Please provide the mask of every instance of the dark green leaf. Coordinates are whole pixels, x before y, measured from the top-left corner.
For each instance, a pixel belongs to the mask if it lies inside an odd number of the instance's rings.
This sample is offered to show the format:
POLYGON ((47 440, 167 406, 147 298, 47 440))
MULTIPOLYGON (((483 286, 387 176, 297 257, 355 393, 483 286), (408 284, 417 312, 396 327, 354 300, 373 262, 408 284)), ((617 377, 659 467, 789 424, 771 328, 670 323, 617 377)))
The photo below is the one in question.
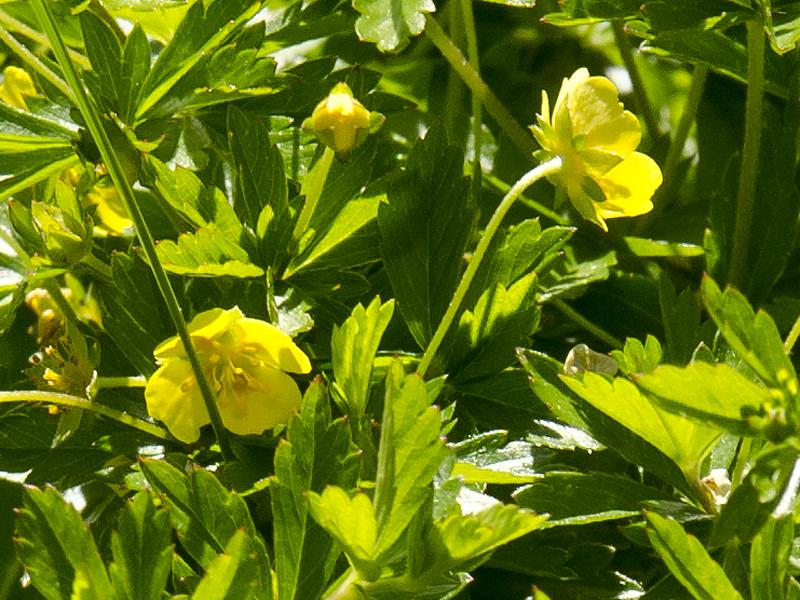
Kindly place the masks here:
POLYGON ((136 113, 141 92, 145 80, 150 69, 151 53, 150 43, 141 27, 138 23, 128 36, 123 49, 122 62, 118 88, 120 117, 129 124, 136 113))
POLYGON ((85 9, 79 16, 84 39, 84 46, 92 67, 100 93, 110 109, 118 110, 122 69, 122 50, 119 40, 110 26, 91 11, 85 9))
POLYGON ((781 600, 785 599, 786 579, 794 535, 794 518, 790 513, 780 517, 770 516, 762 529, 753 540, 750 553, 750 588, 752 600, 781 600))
POLYGON ((463 175, 463 156, 455 146, 448 146, 442 128, 431 128, 425 138, 414 146, 408 160, 407 170, 387 192, 388 202, 379 207, 378 222, 381 239, 381 250, 386 270, 395 293, 399 309, 417 343, 422 347, 426 346, 448 305, 458 282, 465 248, 473 223, 475 211, 469 196, 469 182, 463 175))

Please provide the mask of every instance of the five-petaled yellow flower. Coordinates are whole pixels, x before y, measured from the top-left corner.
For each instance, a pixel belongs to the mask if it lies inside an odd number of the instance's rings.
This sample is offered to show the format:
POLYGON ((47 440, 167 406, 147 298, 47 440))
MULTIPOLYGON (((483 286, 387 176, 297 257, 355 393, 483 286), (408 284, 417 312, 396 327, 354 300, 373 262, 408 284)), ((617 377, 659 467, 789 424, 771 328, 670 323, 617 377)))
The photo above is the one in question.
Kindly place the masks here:
MULTIPOLYGON (((309 373, 311 366, 308 358, 289 336, 273 325, 261 320, 245 317, 238 306, 228 310, 217 308, 200 313, 188 325, 191 338, 197 350, 206 378, 216 393, 220 416, 225 427, 238 435, 257 434, 287 421, 300 405, 301 395, 297 384, 284 372, 309 373)), ((148 412, 154 418, 163 421, 176 438, 187 443, 195 442, 200 436, 200 428, 211 421, 182 343, 177 336, 162 342, 153 352, 161 366, 149 379, 145 391, 148 412)))
POLYGON ((564 80, 551 115, 548 95, 543 91, 541 115, 537 115, 537 125, 530 127, 546 155, 560 157, 563 162, 562 169, 552 178, 566 193, 572 203, 582 216, 607 230, 605 219, 642 215, 652 209, 651 197, 662 181, 662 174, 656 162, 646 155, 635 151, 641 139, 640 125, 635 115, 625 110, 618 97, 618 91, 610 80, 601 76, 590 76, 587 69, 582 68, 564 80))

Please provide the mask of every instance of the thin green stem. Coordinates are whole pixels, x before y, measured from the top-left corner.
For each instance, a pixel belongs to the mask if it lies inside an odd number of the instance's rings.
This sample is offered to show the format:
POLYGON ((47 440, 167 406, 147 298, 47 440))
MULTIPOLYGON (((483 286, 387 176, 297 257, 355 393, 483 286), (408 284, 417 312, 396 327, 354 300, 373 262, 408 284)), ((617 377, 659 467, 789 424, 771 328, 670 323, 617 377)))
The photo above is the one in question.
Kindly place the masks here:
POLYGON ((800 336, 800 314, 795 321, 791 329, 784 342, 784 349, 787 354, 791 353, 795 344, 800 336))
MULTIPOLYGON (((18 20, 4 11, 0 9, 0 29, 5 29, 19 33, 36 43, 49 49, 50 43, 47 37, 40 32, 33 29, 23 22, 18 20)), ((87 57, 77 52, 72 49, 68 49, 68 53, 71 59, 83 69, 88 69, 92 67, 87 57)))
POLYGON ((622 59, 631 80, 634 95, 638 109, 652 138, 658 138, 661 134, 656 116, 647 95, 640 71, 636 63, 632 46, 624 31, 624 23, 615 20, 612 24, 615 37, 622 59))
POLYGON ((174 439, 161 427, 105 405, 76 396, 60 393, 41 391, 22 391, 14 391, 0 392, 0 403, 15 402, 30 402, 51 404, 68 407, 78 408, 96 413, 137 429, 154 437, 164 440, 174 439))
POLYGON ((146 378, 143 376, 98 376, 95 382, 96 389, 113 388, 138 388, 145 387, 147 382, 146 378))
POLYGON ((709 68, 705 65, 699 64, 695 66, 689 91, 688 91, 685 105, 675 132, 670 144, 665 161, 663 170, 665 185, 660 192, 667 190, 673 181, 682 156, 683 150, 694 122, 704 90, 709 68))
POLYGON ((303 207, 297 220, 293 231, 292 238, 294 244, 298 243, 308 227, 315 210, 325 184, 327 176, 335 156, 335 152, 331 148, 326 146, 322 156, 307 175, 302 185, 301 193, 305 195, 305 199, 303 207))
POLYGON ((110 141, 98 112, 88 95, 68 54, 67 49, 57 28, 52 14, 45 0, 33 0, 32 5, 42 27, 51 43, 53 51, 67 81, 75 95, 78 107, 108 169, 109 174, 118 191, 128 213, 134 222, 137 234, 171 318, 185 350, 199 387, 224 459, 233 459, 228 433, 223 424, 218 409, 214 392, 209 385, 190 335, 177 298, 165 270, 159 260, 151 232, 113 146, 110 141))
MULTIPOLYGON (((460 0, 461 15, 466 39, 468 63, 473 70, 480 76, 479 52, 472 0, 460 0)), ((471 124, 474 150, 473 167, 476 173, 480 166, 482 141, 481 137, 482 119, 482 109, 481 100, 473 90, 471 96, 471 114, 472 120, 471 124)))
MULTIPOLYGON (((538 201, 529 198, 523 194, 519 198, 519 202, 530 208, 561 226, 569 226, 568 220, 538 201)), ((482 180, 489 184, 497 190, 504 194, 508 192, 512 187, 508 184, 495 176, 488 174, 482 174, 482 180)))
POLYGON ((22 61, 49 82, 72 102, 75 103, 75 98, 66 82, 62 79, 42 62, 37 56, 8 32, 5 28, 0 25, 0 39, 19 56, 22 61))
POLYGON ((481 78, 479 74, 469 63, 460 50, 450 39, 435 19, 426 13, 426 35, 465 83, 520 151, 527 156, 533 153, 537 148, 533 138, 517 121, 481 78))
POLYGON ((624 343, 609 333, 580 314, 568 304, 559 298, 551 298, 548 302, 559 311, 588 332, 611 347, 617 349, 623 349, 624 343))
POLYGON ((750 236, 754 209, 763 116, 765 43, 765 36, 761 16, 757 13, 747 24, 748 57, 747 72, 748 83, 745 114, 745 134, 741 161, 734 227, 730 268, 728 281, 741 289, 746 282, 747 268, 747 260, 750 248, 750 236))
POLYGON ((429 343, 418 366, 417 371, 419 375, 424 376, 454 320, 458 316, 462 304, 474 277, 483 260, 493 238, 510 208, 525 190, 536 182, 559 171, 562 166, 562 160, 557 157, 534 168, 521 177, 508 191, 496 209, 489 221, 448 307, 429 343))

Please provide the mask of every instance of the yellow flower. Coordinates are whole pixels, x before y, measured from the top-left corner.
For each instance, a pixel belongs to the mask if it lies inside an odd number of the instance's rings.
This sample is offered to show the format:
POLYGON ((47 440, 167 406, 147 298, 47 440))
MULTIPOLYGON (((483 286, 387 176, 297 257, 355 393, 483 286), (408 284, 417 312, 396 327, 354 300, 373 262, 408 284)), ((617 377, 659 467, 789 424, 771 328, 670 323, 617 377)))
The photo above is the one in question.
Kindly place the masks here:
POLYGON ((36 97, 37 93, 32 80, 27 72, 17 67, 9 66, 4 69, 3 74, 3 82, 0 86, 0 99, 7 104, 19 109, 29 110, 25 102, 25 97, 36 97))
POLYGON ((543 92, 541 115, 537 115, 537 125, 530 128, 546 155, 560 157, 563 163, 562 170, 553 177, 583 217, 607 230, 605 219, 636 216, 649 212, 653 207, 651 197, 662 181, 662 174, 656 162, 646 155, 635 151, 641 139, 640 125, 635 115, 625 110, 618 97, 618 91, 609 79, 599 76, 590 77, 587 69, 581 68, 563 83, 551 115, 548 96, 543 92))
MULTIPOLYGON (((224 426, 238 435, 258 434, 288 420, 299 406, 301 397, 297 384, 284 372, 307 373, 311 368, 309 359, 289 337, 275 326, 261 320, 245 317, 238 307, 227 310, 216 308, 197 314, 188 327, 206 377, 216 393, 219 412, 224 426)), ((163 421, 176 438, 187 443, 195 442, 200 436, 200 428, 211 421, 182 343, 177 336, 161 343, 153 352, 161 367, 149 378, 145 391, 148 412, 154 418, 163 421)))
POLYGON ((97 207, 96 214, 101 224, 110 232, 117 235, 123 235, 130 232, 133 227, 133 222, 129 217, 126 211, 121 198, 116 188, 113 184, 102 183, 98 182, 86 195, 86 200, 97 207))
POLYGON ((321 142, 339 153, 349 152, 362 143, 368 134, 380 127, 383 121, 383 114, 368 111, 353 95, 352 91, 346 83, 337 83, 327 97, 318 104, 310 117, 303 122, 303 129, 315 133, 321 142))

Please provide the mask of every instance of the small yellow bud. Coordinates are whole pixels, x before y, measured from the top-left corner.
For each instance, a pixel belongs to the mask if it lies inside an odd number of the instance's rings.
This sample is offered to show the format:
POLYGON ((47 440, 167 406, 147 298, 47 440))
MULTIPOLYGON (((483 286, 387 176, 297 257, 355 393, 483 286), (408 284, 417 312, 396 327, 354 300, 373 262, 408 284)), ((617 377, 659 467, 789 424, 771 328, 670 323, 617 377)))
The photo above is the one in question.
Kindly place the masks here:
POLYGON ((37 93, 30 75, 25 71, 17 67, 10 66, 3 70, 3 81, 0 85, 0 99, 7 104, 19 109, 29 110, 25 102, 25 97, 36 97, 37 93))
POLYGON ((337 83, 326 98, 318 104, 310 117, 303 122, 303 129, 314 133, 322 143, 331 148, 338 153, 345 153, 349 152, 361 144, 369 133, 378 129, 384 120, 383 114, 368 111, 360 101, 355 98, 349 86, 345 83, 337 83))

